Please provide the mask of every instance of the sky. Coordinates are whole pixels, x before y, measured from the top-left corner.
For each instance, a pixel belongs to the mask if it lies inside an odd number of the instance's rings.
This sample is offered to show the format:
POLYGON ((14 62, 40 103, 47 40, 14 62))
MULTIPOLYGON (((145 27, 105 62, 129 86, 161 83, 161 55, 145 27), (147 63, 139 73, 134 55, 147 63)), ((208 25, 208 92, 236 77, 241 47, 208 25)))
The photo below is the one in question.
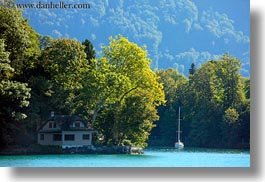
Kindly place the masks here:
MULTIPOLYGON (((63 37, 76 39, 82 42, 88 38, 93 44, 98 54, 102 45, 108 45, 110 36, 114 37, 120 34, 141 46, 147 46, 148 55, 152 60, 151 67, 160 69, 173 68, 178 69, 180 73, 187 75, 191 63, 195 63, 196 67, 198 67, 205 62, 210 60, 219 59, 223 54, 227 53, 242 61, 241 75, 250 77, 250 0, 147 0, 64 0, 64 3, 90 3, 90 9, 23 9, 23 16, 29 19, 29 23, 40 35, 51 35, 54 39, 63 37)), ((52 2, 57 4, 61 0, 17 0, 17 3, 41 2, 43 4, 52 2)))

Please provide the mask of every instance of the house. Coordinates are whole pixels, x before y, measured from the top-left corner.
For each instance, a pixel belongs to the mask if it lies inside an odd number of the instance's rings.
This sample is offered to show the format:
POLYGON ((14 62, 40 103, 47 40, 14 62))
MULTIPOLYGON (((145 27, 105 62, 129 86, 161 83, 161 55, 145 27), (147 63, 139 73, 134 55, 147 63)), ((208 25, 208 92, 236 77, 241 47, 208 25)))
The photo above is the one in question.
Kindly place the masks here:
POLYGON ((56 115, 55 116, 53 112, 52 113, 50 117, 40 128, 38 132, 38 144, 43 145, 55 145, 62 146, 62 148, 72 147, 76 147, 91 146, 92 144, 92 134, 97 132, 93 129, 92 125, 87 122, 84 121, 81 117, 74 115, 56 115))

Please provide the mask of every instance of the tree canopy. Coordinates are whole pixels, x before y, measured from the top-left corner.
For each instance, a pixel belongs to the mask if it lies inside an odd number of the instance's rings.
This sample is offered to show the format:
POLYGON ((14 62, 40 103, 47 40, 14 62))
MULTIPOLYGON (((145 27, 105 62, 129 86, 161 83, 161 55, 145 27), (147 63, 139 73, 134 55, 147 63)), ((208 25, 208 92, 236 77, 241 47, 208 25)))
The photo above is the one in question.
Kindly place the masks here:
POLYGON ((25 109, 29 104, 29 100, 31 95, 30 91, 31 91, 25 78, 26 70, 32 69, 34 66, 34 61, 40 52, 37 46, 38 42, 38 35, 29 25, 27 21, 23 19, 21 11, 15 8, 9 8, 8 4, 4 4, 7 6, 0 6, 0 81, 0 124, 1 130, 0 139, 1 147, 9 144, 16 143, 17 136, 19 136, 21 124, 18 123, 27 117, 27 113, 25 109))
MULTIPOLYGON (((224 54, 221 59, 209 61, 204 64, 189 75, 189 79, 183 82, 179 82, 184 78, 173 76, 172 74, 164 74, 172 72, 172 70, 160 71, 156 73, 160 75, 165 72, 161 78, 161 80, 164 85, 168 105, 159 107, 160 118, 158 128, 153 130, 149 143, 164 145, 173 145, 175 138, 177 115, 176 111, 179 106, 181 107, 182 119, 182 138, 187 146, 210 147, 249 147, 249 130, 250 126, 249 113, 249 85, 247 79, 242 77, 239 73, 241 65, 240 60, 230 56, 229 54, 224 54), (175 77, 180 84, 176 87, 176 82, 171 81, 175 77), (178 88, 173 91, 169 92, 168 89, 178 88), (167 135, 167 140, 163 137, 167 135)), ((195 65, 191 65, 191 70, 194 70, 195 65)))
POLYGON ((11 62, 11 66, 15 69, 15 74, 19 76, 34 66, 34 57, 40 54, 40 51, 38 45, 38 35, 30 26, 27 21, 22 17, 22 13, 19 9, 15 8, 8 8, 0 5, 0 39, 5 40, 6 47, 6 51, 10 52, 9 58, 11 62))
POLYGON ((133 143, 141 146, 145 146, 148 135, 153 126, 153 121, 158 119, 157 113, 155 108, 164 102, 163 86, 158 82, 158 78, 154 72, 150 69, 150 60, 148 59, 146 50, 131 42, 127 39, 121 36, 118 36, 113 39, 111 37, 109 46, 104 46, 102 56, 98 59, 92 59, 89 68, 85 74, 83 79, 84 83, 80 93, 79 105, 82 108, 86 108, 84 115, 88 115, 91 114, 92 122, 106 134, 106 142, 111 142, 115 144, 122 145, 126 142, 133 143), (136 104, 142 103, 142 107, 133 107, 136 104), (127 131, 129 124, 134 127, 127 131), (98 113, 100 119, 97 120, 98 113))

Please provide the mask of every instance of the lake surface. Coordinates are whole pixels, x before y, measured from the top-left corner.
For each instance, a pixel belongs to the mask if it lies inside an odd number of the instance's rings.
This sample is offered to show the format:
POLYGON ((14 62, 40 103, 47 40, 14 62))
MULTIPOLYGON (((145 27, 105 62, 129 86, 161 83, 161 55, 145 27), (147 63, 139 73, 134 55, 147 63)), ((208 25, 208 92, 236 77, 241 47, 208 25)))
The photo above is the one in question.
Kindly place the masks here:
POLYGON ((148 148, 144 150, 144 155, 127 155, 123 154, 117 155, 94 155, 96 154, 84 155, 75 154, 69 155, 36 155, 14 156, 0 156, 0 167, 250 167, 250 152, 245 150, 211 149, 186 148, 182 150, 178 150, 173 148, 148 148))

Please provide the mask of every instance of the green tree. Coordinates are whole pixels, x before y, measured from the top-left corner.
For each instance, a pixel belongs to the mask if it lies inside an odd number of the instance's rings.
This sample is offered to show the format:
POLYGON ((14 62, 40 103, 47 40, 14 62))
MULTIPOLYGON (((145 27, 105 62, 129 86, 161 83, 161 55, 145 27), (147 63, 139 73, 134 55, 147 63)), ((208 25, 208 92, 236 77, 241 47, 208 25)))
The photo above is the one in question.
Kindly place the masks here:
POLYGON ((232 106, 232 107, 237 108, 237 106, 243 104, 241 103, 245 100, 244 87, 242 81, 242 77, 239 73, 239 72, 241 68, 241 64, 240 60, 239 60, 234 57, 230 57, 229 54, 225 54, 221 59, 222 60, 219 65, 217 72, 217 76, 221 79, 222 83, 222 87, 224 88, 224 96, 223 100, 225 109, 227 109, 232 106))
POLYGON ((216 147, 224 146, 228 147, 240 145, 242 139, 240 135, 240 127, 242 123, 245 123, 247 118, 241 119, 241 112, 245 112, 245 108, 246 99, 244 89, 243 79, 239 73, 241 64, 239 60, 226 54, 219 60, 209 61, 201 66, 192 77, 189 82, 189 91, 191 98, 187 98, 186 101, 190 107, 191 113, 189 117, 191 121, 191 129, 189 135, 189 143, 195 146, 202 146, 206 147, 209 146, 216 147))
MULTIPOLYGON (((37 71, 36 67, 40 53, 38 38, 39 36, 30 26, 27 20, 22 17, 22 12, 14 6, 16 1, 5 1, 0 7, 0 37, 4 42, 4 46, 5 50, 1 50, 4 54, 8 54, 8 62, 2 55, 1 60, 1 97, 1 112, 0 117, 2 122, 1 127, 4 138, 3 145, 14 143, 18 144, 27 133, 25 129, 26 122, 25 117, 31 115, 25 107, 29 105, 29 100, 32 93, 30 82, 31 77, 36 75, 37 71)), ((23 138, 27 141, 29 140, 23 138)))
POLYGON ((158 79, 155 73, 150 68, 150 60, 148 59, 146 50, 131 42, 127 39, 121 36, 118 36, 113 39, 111 37, 109 46, 104 46, 102 57, 96 60, 92 59, 89 70, 83 77, 84 85, 80 95, 79 104, 91 117, 94 124, 104 132, 106 136, 110 137, 105 139, 114 144, 122 145, 127 142, 131 142, 140 146, 145 146, 148 135, 153 125, 153 121, 158 119, 157 112, 155 108, 164 102, 164 95, 161 84, 157 81, 158 79), (135 108, 135 110, 131 110, 130 116, 138 116, 138 120, 127 120, 128 110, 130 108, 135 108), (143 103, 144 109, 132 107, 138 102, 143 103), (134 126, 129 133, 126 129, 127 122, 131 122, 129 126, 134 126), (111 120, 106 121, 103 116, 107 118, 111 118, 111 120))
MULTIPOLYGON (((43 121, 50 115, 50 111, 54 111, 58 114, 83 114, 84 112, 82 106, 78 106, 77 96, 80 90, 84 85, 85 81, 89 78, 83 78, 84 72, 88 72, 89 65, 86 59, 86 53, 84 52, 85 46, 81 45, 79 41, 68 39, 62 39, 54 40, 49 36, 39 36, 39 46, 42 51, 41 58, 38 60, 37 65, 33 71, 32 69, 32 76, 29 81, 32 91, 32 97, 30 107, 30 116, 27 121, 32 124, 31 128, 34 128, 34 121, 43 121)), ((90 96, 86 95, 84 97, 88 98, 90 96)), ((88 118, 85 113, 84 118, 88 118)))
POLYGON ((156 75, 157 74, 159 78, 159 82, 163 84, 164 88, 165 96, 168 105, 171 105, 176 101, 178 94, 177 90, 183 86, 187 81, 185 77, 176 70, 172 69, 169 69, 165 70, 160 70, 156 71, 156 75))
POLYGON ((86 47, 85 48, 84 50, 86 54, 86 58, 89 62, 91 59, 95 59, 96 55, 96 53, 94 49, 93 45, 87 38, 83 43, 82 41, 82 45, 86 47))
POLYGON ((83 47, 79 41, 68 39, 59 39, 51 42, 51 45, 45 48, 42 53, 41 62, 45 74, 48 81, 46 81, 40 78, 46 86, 46 88, 42 88, 45 97, 50 95, 50 107, 53 107, 53 110, 59 113, 66 113, 71 114, 75 113, 75 105, 74 100, 79 91, 82 87, 82 75, 88 68, 86 57, 83 47))
POLYGON ((19 9, 15 8, 8 8, 0 5, 0 39, 5 40, 6 47, 6 51, 10 52, 9 58, 11 62, 10 64, 15 70, 15 76, 17 80, 25 81, 27 80, 26 76, 21 76, 27 73, 29 69, 33 69, 36 58, 40 53, 40 50, 38 46, 38 35, 30 26, 27 21, 22 17, 22 13, 19 9))
POLYGON ((149 136, 151 129, 155 126, 153 122, 159 119, 156 108, 155 108, 148 103, 150 99, 146 96, 147 92, 142 92, 129 97, 125 98, 125 103, 119 108, 115 110, 116 116, 116 120, 118 127, 118 137, 116 141, 118 145, 124 145, 129 144, 131 145, 144 147, 148 144, 146 142, 149 136))
POLYGON ((14 136, 18 129, 17 125, 17 121, 21 120, 26 118, 26 115, 22 112, 24 107, 27 107, 29 103, 28 99, 30 98, 30 88, 27 87, 27 84, 18 82, 11 79, 13 77, 14 69, 10 66, 9 53, 5 51, 5 46, 4 41, 0 38, 0 109, 0 126, 1 130, 0 139, 0 146, 2 147, 9 144, 14 142, 14 136))
POLYGON ((189 73, 190 75, 194 75, 196 71, 196 68, 194 63, 192 63, 190 69, 189 68, 189 73))
POLYGON ((77 112, 81 113, 85 118, 90 120, 94 124, 99 112, 104 108, 111 104, 114 104, 117 99, 118 92, 118 88, 123 86, 123 84, 127 82, 123 78, 123 76, 115 73, 110 70, 110 66, 105 58, 98 59, 92 59, 89 65, 89 69, 82 74, 82 87, 78 96, 76 100, 77 108, 77 112))
MULTIPOLYGON (((138 138, 138 143, 136 142, 139 145, 145 146, 146 145, 145 141, 150 132, 152 127, 150 124, 157 118, 157 112, 155 108, 160 105, 164 103, 164 94, 162 84, 158 83, 158 78, 154 72, 150 69, 150 65, 151 61, 147 57, 147 51, 135 44, 130 42, 125 37, 119 36, 115 38, 110 40, 110 45, 103 48, 104 56, 108 60, 110 65, 112 65, 112 70, 118 74, 122 74, 126 81, 123 87, 119 88, 118 101, 117 99, 116 106, 117 110, 120 110, 127 100, 135 95, 141 94, 145 102, 145 107, 149 109, 144 110, 139 107, 140 111, 144 113, 149 110, 148 119, 145 118, 140 115, 138 121, 141 121, 142 128, 135 120, 135 125, 143 129, 141 132, 144 134, 142 137, 138 138), (139 142, 141 138, 143 141, 139 142)), ((120 132, 121 125, 126 121, 117 115, 114 120, 113 129, 113 136, 114 142, 122 141, 124 137, 120 136, 121 130, 120 132)), ((136 110, 132 114, 136 114, 137 110, 136 110)), ((133 104, 135 102, 128 102, 133 104)), ((127 101, 127 107, 129 107, 127 101)), ((141 115, 145 117, 145 114, 141 115)), ((137 132, 139 136, 140 132, 137 132)))
POLYGON ((50 46, 46 48, 43 52, 42 57, 42 63, 45 71, 49 73, 52 79, 55 83, 60 85, 65 88, 70 89, 76 89, 81 87, 81 76, 82 72, 88 68, 87 64, 87 60, 85 59, 86 55, 85 56, 84 48, 81 43, 75 40, 67 39, 59 39, 53 41, 50 46))

